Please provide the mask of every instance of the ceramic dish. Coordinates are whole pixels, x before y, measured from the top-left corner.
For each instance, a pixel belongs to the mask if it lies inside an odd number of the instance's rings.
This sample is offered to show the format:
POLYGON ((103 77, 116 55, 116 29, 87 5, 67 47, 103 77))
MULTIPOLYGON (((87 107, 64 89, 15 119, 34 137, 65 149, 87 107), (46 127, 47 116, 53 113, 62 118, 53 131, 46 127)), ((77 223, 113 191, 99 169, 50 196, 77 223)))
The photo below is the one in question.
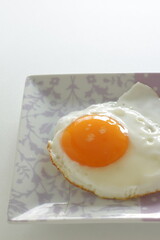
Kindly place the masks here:
POLYGON ((46 149, 47 141, 53 137, 53 130, 56 122, 61 116, 66 114, 71 111, 84 108, 94 103, 98 103, 116 99, 132 86, 137 81, 147 84, 160 94, 160 74, 144 74, 85 74, 65 75, 31 76, 27 78, 25 85, 21 116, 20 123, 13 180, 8 209, 8 217, 9 221, 42 221, 65 222, 94 222, 129 221, 149 221, 160 220, 160 193, 152 194, 148 196, 127 201, 100 199, 92 194, 75 187, 68 183, 64 178, 50 162, 48 153, 46 149))

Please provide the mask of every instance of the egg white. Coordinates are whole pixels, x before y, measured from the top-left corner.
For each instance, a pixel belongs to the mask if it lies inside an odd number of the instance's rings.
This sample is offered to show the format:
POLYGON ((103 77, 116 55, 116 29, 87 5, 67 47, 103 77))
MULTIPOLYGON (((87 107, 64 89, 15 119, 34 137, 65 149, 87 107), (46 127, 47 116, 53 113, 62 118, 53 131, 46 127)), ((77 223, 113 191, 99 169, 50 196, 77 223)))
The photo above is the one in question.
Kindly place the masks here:
MULTIPOLYGON (((59 120, 55 129, 55 133, 53 141, 49 141, 48 148, 53 162, 69 181, 82 188, 90 191, 103 198, 109 198, 124 199, 143 195, 160 190, 160 125, 157 121, 153 122, 154 116, 152 113, 152 120, 148 118, 148 108, 144 114, 134 106, 139 106, 136 102, 138 98, 134 99, 132 104, 128 104, 133 97, 133 93, 136 88, 142 88, 146 89, 146 86, 142 84, 136 84, 128 93, 120 98, 118 102, 111 102, 93 105, 83 110, 70 113, 59 120), (63 130, 77 118, 87 114, 101 114, 112 117, 128 129, 129 141, 129 146, 126 153, 117 161, 105 167, 91 167, 83 166, 70 159, 63 150, 60 143, 63 130)), ((152 89, 149 89, 150 97, 153 93, 152 89)), ((154 98, 159 98, 155 94, 154 98)), ((146 103, 142 101, 142 106, 146 103)), ((142 100, 143 96, 141 91, 142 98, 139 98, 142 100)))

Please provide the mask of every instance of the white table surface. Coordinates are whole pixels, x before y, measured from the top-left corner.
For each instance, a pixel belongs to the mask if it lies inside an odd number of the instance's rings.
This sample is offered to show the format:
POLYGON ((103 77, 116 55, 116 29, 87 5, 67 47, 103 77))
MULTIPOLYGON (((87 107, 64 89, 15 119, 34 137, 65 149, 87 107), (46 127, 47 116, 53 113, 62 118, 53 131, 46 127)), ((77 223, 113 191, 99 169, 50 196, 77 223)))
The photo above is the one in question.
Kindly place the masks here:
POLYGON ((83 239, 134 240, 149 240, 159 239, 160 228, 159 223, 125 224, 121 223, 115 224, 65 224, 8 224, 6 215, 14 163, 20 113, 25 79, 27 75, 36 74, 73 73, 140 72, 160 72, 160 5, 159 0, 135 0, 133 1, 121 0, 32 0, 0 0, 0 113, 0 182, 0 239, 9 240, 38 240, 63 239, 67 240, 72 239, 83 239))

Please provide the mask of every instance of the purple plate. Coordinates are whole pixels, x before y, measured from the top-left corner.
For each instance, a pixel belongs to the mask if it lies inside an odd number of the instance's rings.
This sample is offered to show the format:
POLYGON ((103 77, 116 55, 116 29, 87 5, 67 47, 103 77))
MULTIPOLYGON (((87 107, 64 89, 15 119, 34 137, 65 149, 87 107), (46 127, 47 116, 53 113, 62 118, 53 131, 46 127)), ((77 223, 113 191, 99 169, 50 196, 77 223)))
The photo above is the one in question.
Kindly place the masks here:
POLYGON ((46 147, 48 140, 53 138, 53 131, 55 124, 60 117, 74 110, 82 109, 94 103, 99 103, 111 100, 115 100, 133 85, 137 81, 147 84, 160 94, 160 74, 139 73, 137 74, 85 74, 63 75, 29 76, 26 81, 23 100, 18 139, 14 171, 14 175, 8 209, 8 221, 42 221, 65 222, 90 222, 133 221, 160 221, 160 193, 151 194, 145 197, 125 201, 101 199, 68 183, 64 178, 50 162, 48 153, 46 147))

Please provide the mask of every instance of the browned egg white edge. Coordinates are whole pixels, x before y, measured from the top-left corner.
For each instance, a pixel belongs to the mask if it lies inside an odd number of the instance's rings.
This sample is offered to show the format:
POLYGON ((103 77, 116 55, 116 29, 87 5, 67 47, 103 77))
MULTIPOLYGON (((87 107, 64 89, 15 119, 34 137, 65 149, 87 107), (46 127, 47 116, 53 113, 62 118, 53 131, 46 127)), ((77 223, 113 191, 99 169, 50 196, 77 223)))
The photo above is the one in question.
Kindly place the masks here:
POLYGON ((160 190, 156 190, 156 191, 143 194, 139 195, 135 195, 127 197, 128 198, 124 198, 114 197, 115 198, 108 197, 104 197, 100 195, 99 195, 93 191, 87 189, 82 186, 75 183, 70 180, 65 174, 62 170, 63 169, 59 168, 54 159, 52 155, 52 147, 50 143, 51 142, 48 142, 47 147, 48 153, 49 151, 50 160, 55 167, 56 167, 58 171, 60 171, 66 180, 73 185, 81 189, 91 193, 103 199, 112 199, 121 200, 125 200, 141 197, 152 194, 158 192, 160 192, 160 190))

